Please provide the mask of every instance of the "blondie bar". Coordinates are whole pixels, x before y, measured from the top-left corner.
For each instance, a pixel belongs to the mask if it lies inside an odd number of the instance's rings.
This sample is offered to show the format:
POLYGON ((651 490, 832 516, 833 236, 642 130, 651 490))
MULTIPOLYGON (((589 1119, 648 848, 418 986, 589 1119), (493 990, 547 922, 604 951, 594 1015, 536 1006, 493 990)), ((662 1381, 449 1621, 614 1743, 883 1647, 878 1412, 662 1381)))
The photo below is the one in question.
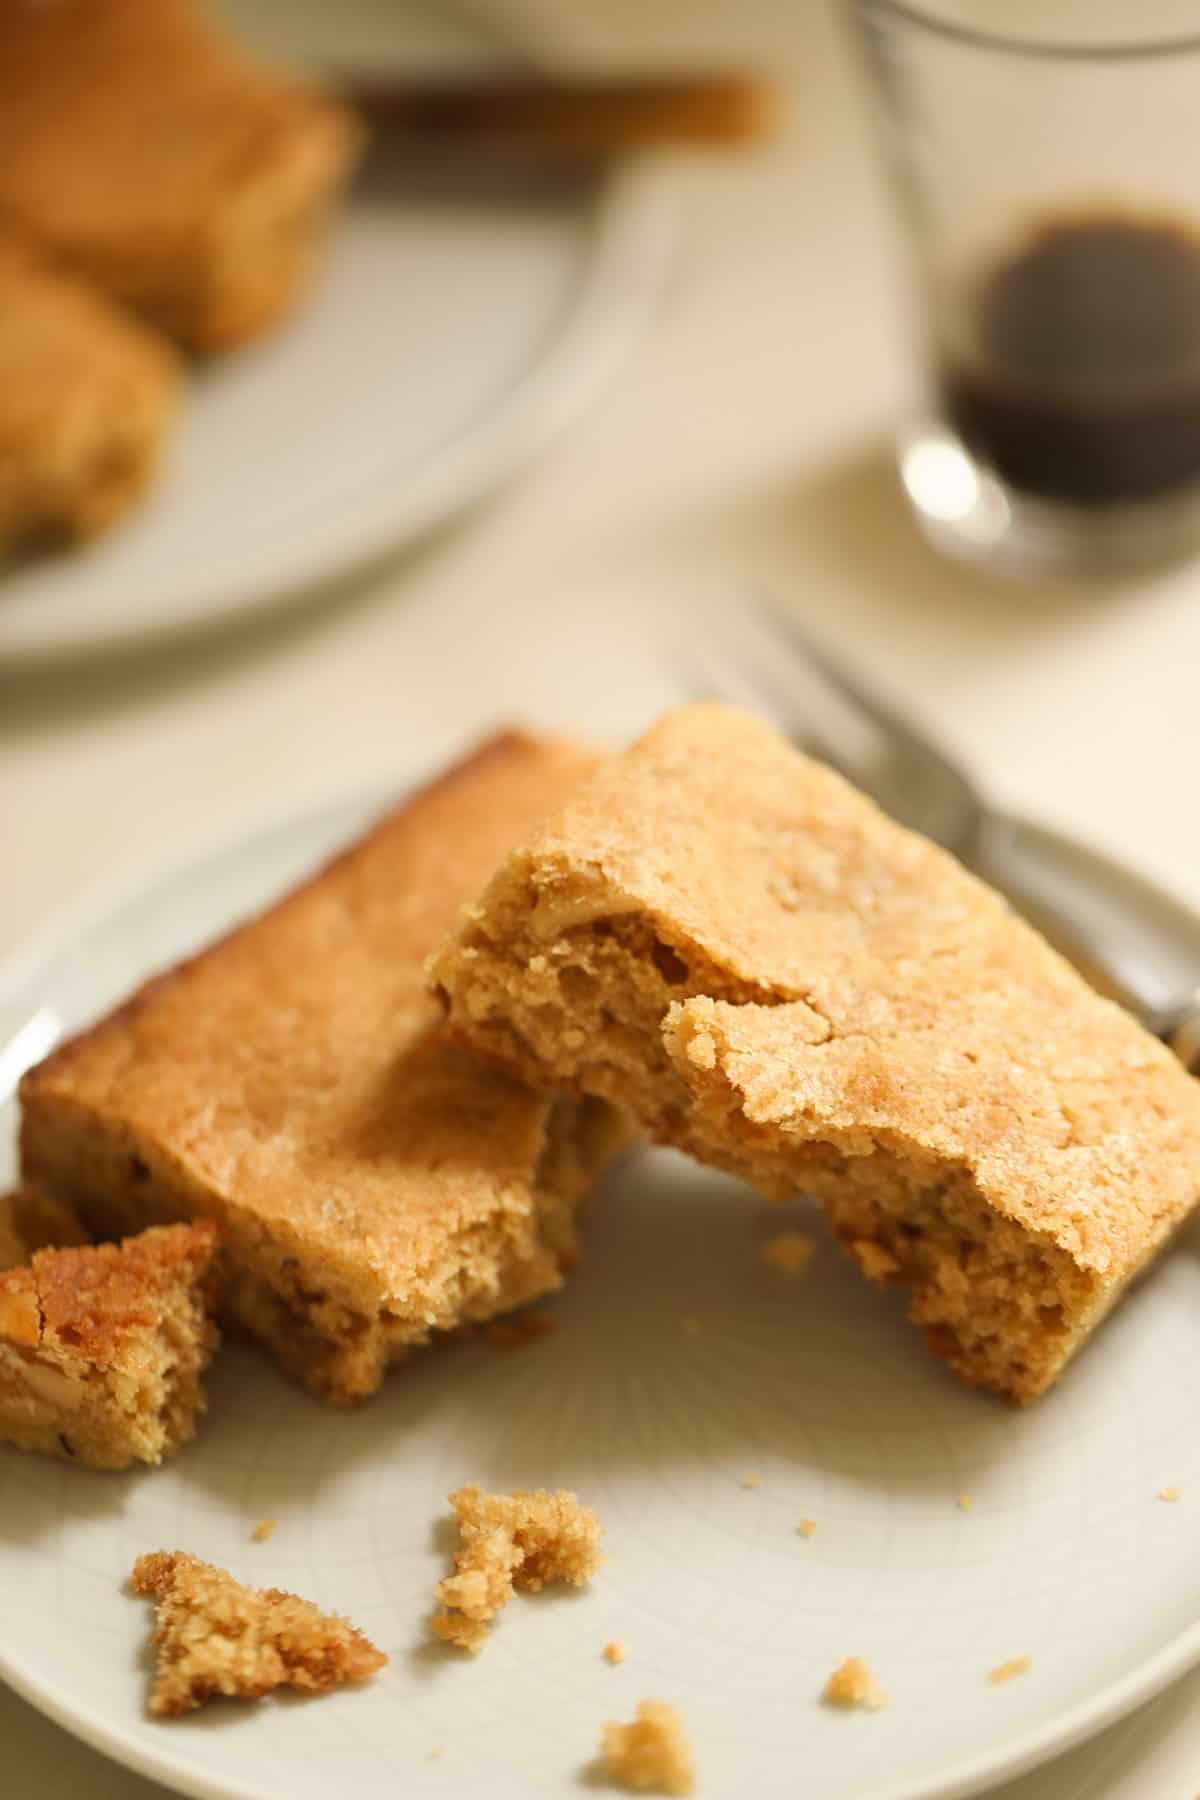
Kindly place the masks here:
POLYGON ((345 1404, 372 1393, 391 1362, 439 1332, 488 1319, 558 1287, 576 1252, 575 1211, 591 1180, 629 1134, 627 1124, 602 1102, 550 1097, 445 1040, 423 961, 508 847, 567 796, 596 759, 570 742, 515 733, 500 736, 393 814, 315 878, 200 956, 148 984, 113 1015, 61 1047, 21 1083, 23 1178, 75 1207, 97 1235, 117 1236, 169 1218, 218 1218, 226 1247, 228 1312, 271 1347, 282 1364, 322 1397, 345 1404))
POLYGON ((911 1288, 911 1312, 935 1350, 968 1380, 1025 1401, 1041 1393, 1200 1199, 1200 1084, 1126 1012, 1100 996, 1001 900, 943 851, 889 820, 866 798, 752 717, 714 704, 669 713, 641 742, 597 771, 560 813, 511 854, 433 967, 458 1034, 529 1080, 629 1106, 654 1137, 752 1181, 773 1198, 804 1189, 822 1198, 834 1231, 869 1276, 911 1288))

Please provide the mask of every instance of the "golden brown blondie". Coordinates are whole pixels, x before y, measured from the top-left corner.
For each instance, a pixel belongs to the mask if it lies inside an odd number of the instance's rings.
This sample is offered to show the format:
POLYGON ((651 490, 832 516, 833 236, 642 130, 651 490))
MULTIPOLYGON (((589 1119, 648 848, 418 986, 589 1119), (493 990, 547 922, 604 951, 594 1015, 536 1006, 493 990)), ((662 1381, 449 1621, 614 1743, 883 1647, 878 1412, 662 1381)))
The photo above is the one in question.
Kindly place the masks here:
POLYGON ((171 345, 79 280, 43 265, 24 245, 0 237, 0 554, 24 544, 88 537, 113 523, 136 501, 153 477, 179 398, 180 374, 171 345))
POLYGON ((211 351, 241 341, 270 323, 291 304, 320 245, 330 207, 356 160, 361 133, 351 114, 310 84, 258 62, 185 0, 7 0, 0 8, 0 219, 42 244, 64 268, 85 276, 190 348, 211 351))
POLYGON ((738 711, 708 704, 672 712, 626 754, 604 765, 558 814, 511 854, 434 966, 458 1033, 529 1079, 628 1105, 655 1138, 749 1179, 774 1198, 805 1189, 821 1197, 837 1235, 872 1278, 905 1284, 933 1349, 968 1380, 1023 1400, 1039 1395, 1200 1198, 1200 1084, 1121 1008, 1101 998, 991 891, 935 846, 896 825, 830 770, 802 756, 766 725, 738 711))
POLYGON ((345 1404, 374 1392, 390 1363, 437 1333, 494 1317, 557 1287, 576 1253, 575 1210, 592 1180, 629 1132, 603 1102, 549 1097, 444 1040, 423 971, 424 958, 511 843, 565 798, 596 759, 567 741, 503 734, 399 809, 320 874, 210 950, 146 985, 116 1013, 60 1048, 22 1081, 24 1179, 73 1205, 98 1235, 117 1236, 161 1220, 206 1216, 220 1220, 226 1247, 228 1312, 270 1346, 283 1365, 322 1397, 345 1404))
POLYGON ((122 1244, 38 1250, 30 1263, 0 1275, 0 1443, 55 1456, 94 1469, 123 1469, 138 1461, 156 1465, 191 1439, 204 1404, 202 1377, 218 1340, 207 1311, 217 1233, 210 1224, 153 1229, 122 1244))
POLYGON ((132 1575, 134 1591, 156 1600, 156 1621, 152 1641, 158 1652, 148 1709, 158 1716, 179 1716, 219 1697, 258 1699, 280 1686, 313 1693, 366 1679, 389 1661, 354 1625, 280 1589, 248 1589, 226 1572, 184 1552, 156 1552, 139 1556, 132 1575))

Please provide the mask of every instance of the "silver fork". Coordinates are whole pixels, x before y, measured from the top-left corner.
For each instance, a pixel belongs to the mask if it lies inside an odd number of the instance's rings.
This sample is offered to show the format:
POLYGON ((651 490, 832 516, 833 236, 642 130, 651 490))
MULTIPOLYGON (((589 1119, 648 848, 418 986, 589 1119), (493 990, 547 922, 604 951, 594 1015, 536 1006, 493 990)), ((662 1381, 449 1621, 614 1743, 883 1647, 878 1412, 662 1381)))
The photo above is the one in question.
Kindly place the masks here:
POLYGON ((702 659, 707 685, 724 697, 767 708, 796 745, 827 762, 873 797, 891 816, 942 845, 1003 894, 1098 985, 1133 1010, 1150 1030, 1170 1045, 1193 1072, 1200 1074, 1200 917, 1156 885, 1094 850, 990 806, 961 767, 817 644, 790 615, 758 603, 739 615, 735 640, 726 624, 714 636, 724 655, 702 659))

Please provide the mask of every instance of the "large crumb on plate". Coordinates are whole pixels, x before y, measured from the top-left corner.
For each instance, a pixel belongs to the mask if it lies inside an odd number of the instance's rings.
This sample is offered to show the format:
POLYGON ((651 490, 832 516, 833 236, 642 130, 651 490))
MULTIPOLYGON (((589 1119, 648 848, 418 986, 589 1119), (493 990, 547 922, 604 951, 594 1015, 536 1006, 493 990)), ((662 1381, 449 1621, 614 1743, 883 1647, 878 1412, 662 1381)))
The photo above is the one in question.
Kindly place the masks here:
POLYGON ((157 1602, 153 1641, 158 1653, 149 1702, 152 1714, 177 1717, 218 1697, 256 1699, 281 1686, 314 1693, 367 1678, 389 1659, 347 1620, 321 1612, 314 1604, 278 1589, 252 1589, 187 1552, 156 1552, 139 1557, 131 1577, 135 1590, 157 1602))
POLYGON ((509 1602, 515 1589, 535 1591, 548 1584, 564 1581, 582 1587, 599 1566, 600 1526, 595 1514, 568 1491, 518 1490, 509 1495, 484 1493, 478 1484, 469 1484, 449 1495, 463 1543, 455 1558, 455 1572, 441 1581, 435 1590, 439 1608, 428 1621, 435 1636, 473 1653, 483 1646, 492 1618, 509 1602))
POLYGON ((695 1779, 693 1760, 678 1711, 664 1701, 646 1700, 639 1704, 635 1720, 629 1724, 610 1722, 603 1727, 601 1747, 611 1778, 631 1790, 639 1792, 655 1791, 673 1796, 686 1796, 693 1792, 695 1779))

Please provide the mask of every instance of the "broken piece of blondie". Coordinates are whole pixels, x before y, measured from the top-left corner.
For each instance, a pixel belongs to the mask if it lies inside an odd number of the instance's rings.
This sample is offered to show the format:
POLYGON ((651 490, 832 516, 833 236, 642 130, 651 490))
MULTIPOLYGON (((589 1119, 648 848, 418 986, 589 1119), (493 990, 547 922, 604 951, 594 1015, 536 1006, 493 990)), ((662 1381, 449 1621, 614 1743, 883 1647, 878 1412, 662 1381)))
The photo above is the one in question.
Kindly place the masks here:
POLYGON ((283 1590, 246 1588, 225 1571, 184 1552, 157 1552, 139 1556, 131 1579, 135 1591, 156 1600, 156 1619, 152 1642, 158 1650, 148 1709, 157 1716, 179 1716, 219 1697, 258 1699, 280 1686, 313 1693, 366 1679, 387 1663, 388 1658, 347 1621, 283 1590))
POLYGON ((1200 1084, 1125 1011, 1098 996, 1006 903, 937 847, 892 822, 861 794, 753 717, 716 704, 670 713, 631 750, 603 765, 559 813, 510 855, 433 967, 459 1035, 529 1078, 628 1105, 655 1137, 748 1179, 775 1198, 806 1189, 822 1198, 835 1233, 870 1276, 911 1288, 911 1316, 926 1328, 931 1347, 969 1381, 1025 1401, 1041 1393, 1200 1199, 1200 1084))
POLYGON ((518 1490, 509 1495, 484 1493, 478 1484, 469 1484, 449 1495, 464 1546, 455 1556, 455 1573, 442 1579, 436 1590, 439 1608, 428 1621, 434 1635, 476 1654, 486 1640, 492 1618, 510 1601, 515 1588, 533 1592, 550 1583, 565 1582, 582 1587, 600 1565, 600 1526, 595 1514, 568 1491, 518 1490))
POLYGON ((138 1461, 156 1465, 191 1439, 203 1405, 202 1377, 218 1340, 206 1307, 218 1231, 211 1224, 152 1229, 123 1243, 36 1251, 30 1263, 0 1275, 0 1443, 52 1455, 95 1469, 123 1469, 138 1461))

